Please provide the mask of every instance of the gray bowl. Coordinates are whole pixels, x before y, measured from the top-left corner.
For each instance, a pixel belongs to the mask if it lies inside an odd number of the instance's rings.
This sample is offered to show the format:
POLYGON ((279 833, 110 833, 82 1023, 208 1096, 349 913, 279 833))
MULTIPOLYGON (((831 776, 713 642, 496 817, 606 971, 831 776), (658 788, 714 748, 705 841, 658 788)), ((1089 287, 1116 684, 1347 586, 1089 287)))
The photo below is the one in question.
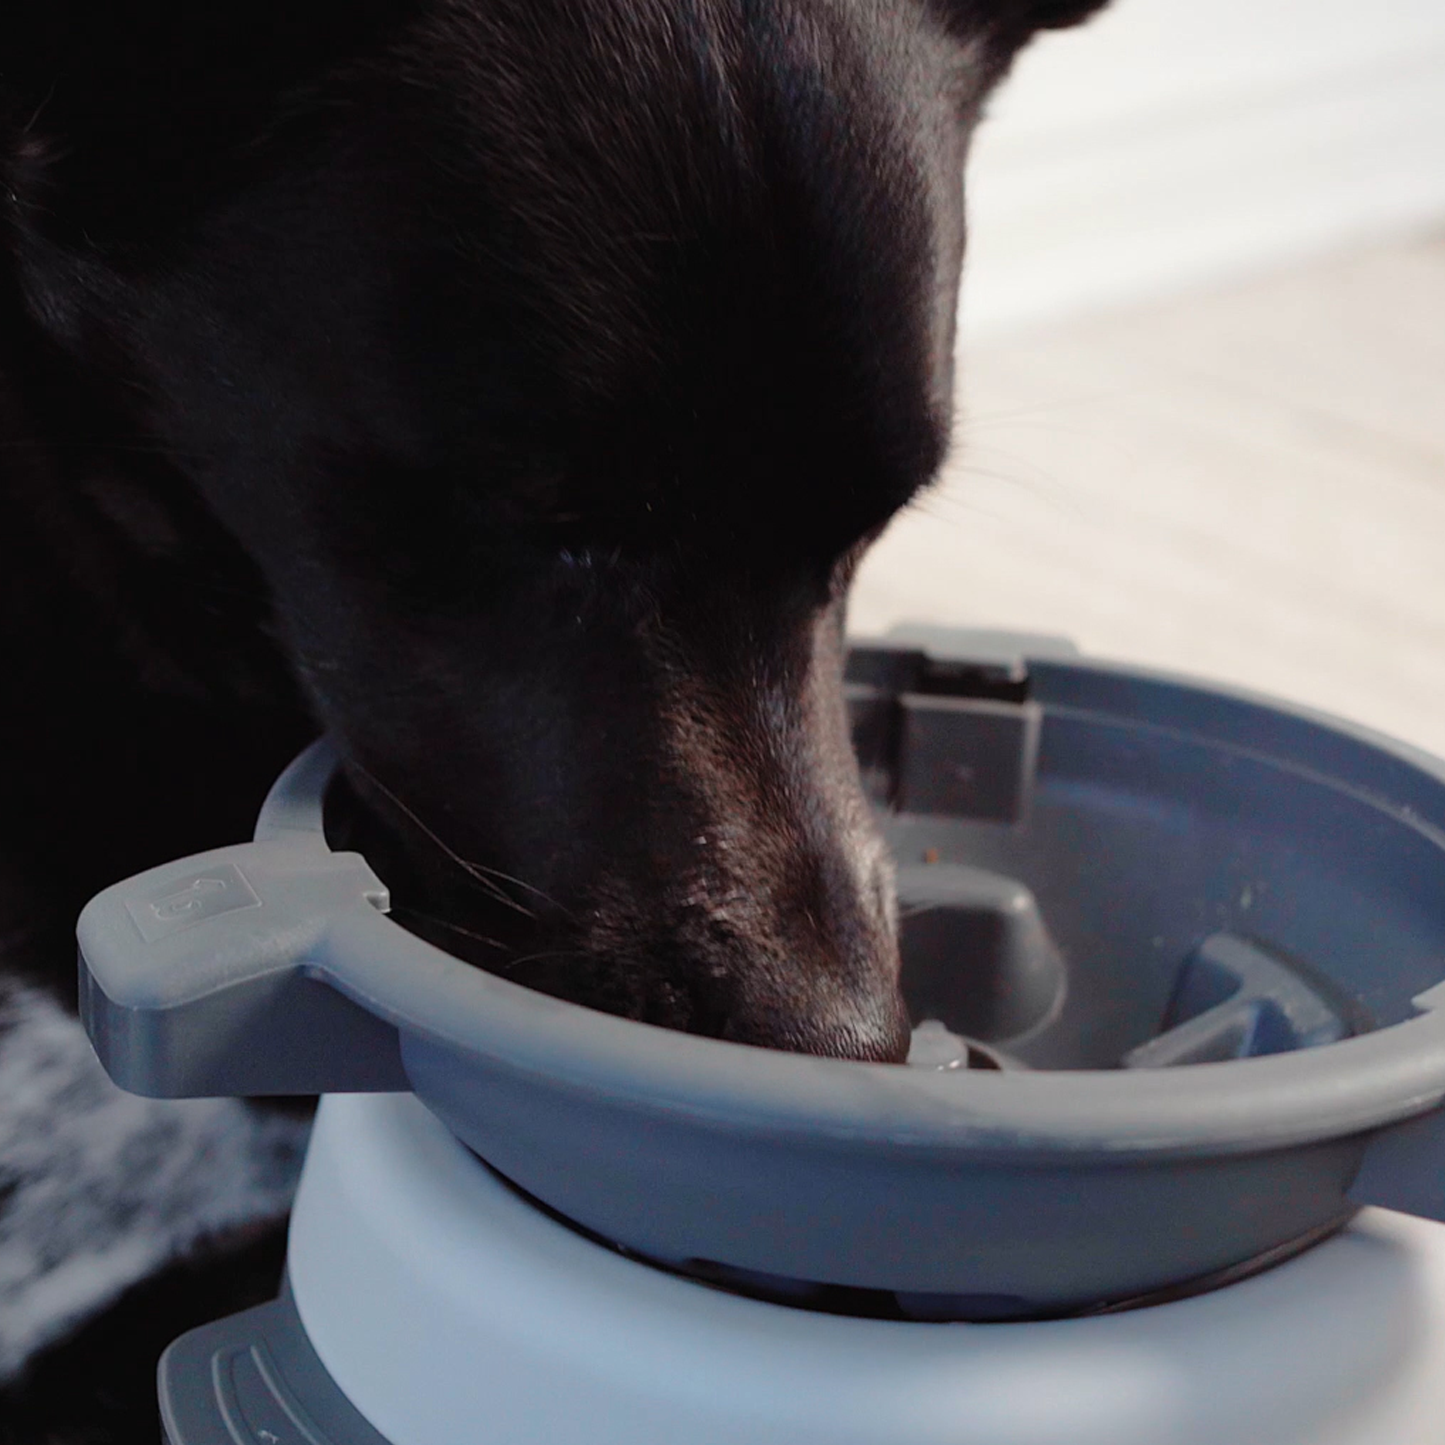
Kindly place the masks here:
POLYGON ((1222 1275, 1320 1236, 1366 1202, 1445 1219, 1445 765, 1411 749, 1330 719, 1243 695, 960 633, 913 646, 854 648, 849 685, 859 754, 900 864, 906 992, 919 1024, 913 1067, 868 1065, 790 1055, 668 1032, 548 998, 453 959, 388 920, 386 891, 359 856, 329 850, 322 820, 334 755, 318 743, 280 777, 251 841, 148 871, 98 894, 80 917, 82 1012, 101 1060, 121 1086, 155 1097, 410 1089, 498 1172, 567 1218, 646 1257, 705 1274, 886 1291, 922 1317, 1003 1318, 1067 1311, 1222 1275))

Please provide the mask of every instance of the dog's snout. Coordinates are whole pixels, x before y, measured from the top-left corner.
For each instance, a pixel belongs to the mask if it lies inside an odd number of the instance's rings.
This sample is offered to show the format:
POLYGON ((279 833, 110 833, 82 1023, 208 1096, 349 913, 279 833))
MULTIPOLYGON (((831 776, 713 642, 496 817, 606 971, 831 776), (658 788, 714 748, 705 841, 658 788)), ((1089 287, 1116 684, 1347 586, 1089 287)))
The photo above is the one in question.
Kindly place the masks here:
POLYGON ((744 896, 731 889, 702 919, 684 918, 676 942, 688 959, 685 972, 715 981, 711 1007, 704 1006, 691 1027, 729 1040, 801 1053, 873 1061, 901 1061, 907 1054, 910 1028, 899 984, 900 971, 891 866, 872 831, 861 838, 835 838, 822 854, 794 853, 790 878, 755 873, 744 896))
POLYGON ((899 1063, 906 1058, 910 1041, 910 1025, 898 987, 880 979, 876 987, 862 991, 857 988, 813 990, 813 997, 782 1010, 773 1004, 741 1010, 732 1016, 722 1036, 730 1041, 812 1055, 868 1062, 899 1063))

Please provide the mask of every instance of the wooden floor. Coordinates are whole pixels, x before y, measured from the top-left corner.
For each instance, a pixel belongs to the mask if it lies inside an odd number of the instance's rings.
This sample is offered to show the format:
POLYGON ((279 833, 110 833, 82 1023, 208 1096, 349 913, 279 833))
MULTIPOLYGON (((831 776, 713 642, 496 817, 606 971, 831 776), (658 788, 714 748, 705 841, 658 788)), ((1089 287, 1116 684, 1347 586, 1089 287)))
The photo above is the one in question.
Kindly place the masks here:
POLYGON ((1091 653, 1230 680, 1352 717, 1445 755, 1445 236, 1326 260, 1224 291, 1094 320, 962 353, 962 408, 952 462, 940 486, 897 521, 867 561, 854 594, 851 630, 864 635, 910 619, 1066 633, 1091 653))

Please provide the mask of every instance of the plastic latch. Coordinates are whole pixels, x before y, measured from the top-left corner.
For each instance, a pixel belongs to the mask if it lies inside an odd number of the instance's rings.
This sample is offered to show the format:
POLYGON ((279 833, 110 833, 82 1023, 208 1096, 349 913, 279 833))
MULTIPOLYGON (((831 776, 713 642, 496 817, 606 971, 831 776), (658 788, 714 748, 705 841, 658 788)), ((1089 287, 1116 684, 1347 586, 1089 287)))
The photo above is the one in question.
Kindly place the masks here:
POLYGON ((407 1090, 396 1029, 328 985, 318 969, 332 922, 347 912, 385 910, 388 892, 359 855, 331 852, 315 841, 277 838, 215 850, 147 871, 104 890, 88 903, 79 920, 81 1015, 99 1059, 114 1080, 129 1091, 157 1098, 407 1090))

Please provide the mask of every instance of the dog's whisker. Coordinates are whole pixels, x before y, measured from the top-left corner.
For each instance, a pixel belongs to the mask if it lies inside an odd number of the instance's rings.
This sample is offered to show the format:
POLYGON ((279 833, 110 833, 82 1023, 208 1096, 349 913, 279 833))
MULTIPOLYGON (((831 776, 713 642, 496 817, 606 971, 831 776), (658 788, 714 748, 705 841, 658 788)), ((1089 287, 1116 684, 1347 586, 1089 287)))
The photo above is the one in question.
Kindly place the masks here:
POLYGON ((458 854, 391 790, 360 763, 353 761, 351 766, 390 801, 392 805, 450 861, 480 885, 490 898, 528 918, 535 919, 536 913, 513 898, 480 868, 458 854))
POLYGON ((506 961, 505 971, 511 971, 525 964, 554 959, 571 959, 581 961, 587 960, 589 955, 578 949, 561 949, 536 952, 514 957, 506 961))
POLYGON ((447 931, 481 943, 499 951, 505 952, 507 946, 500 941, 446 919, 413 907, 402 905, 393 909, 393 918, 402 916, 439 927, 447 931))
POLYGON ((575 918, 560 902, 540 888, 502 870, 471 860, 462 860, 471 868, 476 869, 501 882, 507 883, 527 891, 571 921, 575 918))
MULTIPOLYGON (((570 920, 573 916, 561 903, 541 888, 495 867, 462 857, 452 849, 431 829, 391 790, 362 765, 355 762, 354 767, 379 790, 454 863, 480 882, 490 884, 491 879, 525 890, 570 920)), ((488 885, 487 890, 490 895, 533 918, 535 914, 500 889, 488 885)))
POLYGON ((59 82, 57 80, 52 82, 45 97, 35 109, 21 131, 21 137, 27 137, 32 134, 42 115, 49 106, 53 99, 59 82))

